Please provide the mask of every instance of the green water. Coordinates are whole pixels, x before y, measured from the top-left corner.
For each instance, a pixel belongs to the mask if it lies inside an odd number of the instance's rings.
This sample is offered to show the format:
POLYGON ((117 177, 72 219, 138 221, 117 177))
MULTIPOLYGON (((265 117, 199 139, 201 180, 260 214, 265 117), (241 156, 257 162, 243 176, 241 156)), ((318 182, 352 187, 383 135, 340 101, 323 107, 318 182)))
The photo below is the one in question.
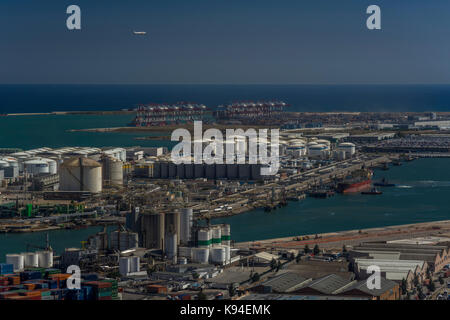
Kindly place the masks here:
POLYGON ((0 148, 14 148, 29 149, 43 147, 50 147, 54 148, 70 146, 93 147, 105 147, 109 146, 116 147, 145 146, 170 146, 174 143, 168 141, 144 140, 135 140, 136 137, 151 136, 160 135, 156 132, 144 133, 98 132, 68 132, 72 129, 120 127, 126 126, 132 119, 133 115, 40 115, 38 116, 14 116, 0 117, 0 148))
POLYGON ((214 219, 213 223, 230 223, 232 238, 238 242, 328 232, 415 223, 442 220, 450 220, 450 209, 449 205, 450 189, 450 159, 422 159, 406 163, 398 167, 391 167, 390 171, 375 170, 374 180, 378 180, 385 176, 390 181, 398 185, 392 188, 378 188, 384 193, 380 195, 340 195, 327 199, 319 199, 309 198, 299 202, 289 202, 288 206, 269 213, 259 210, 239 215, 221 219, 214 219))
MULTIPOLYGON (((0 234, 0 262, 4 262, 6 253, 17 253, 26 252, 27 248, 27 244, 29 244, 40 247, 45 247, 46 243, 46 232, 36 232, 34 233, 7 233, 0 234)), ((57 230, 49 231, 49 241, 51 246, 56 253, 59 254, 64 251, 65 248, 70 247, 81 247, 81 241, 87 240, 89 236, 103 230, 103 227, 87 227, 89 228, 74 230, 57 230)), ((29 251, 36 251, 40 249, 30 247, 29 251)), ((107 231, 113 230, 116 227, 108 227, 107 231)))

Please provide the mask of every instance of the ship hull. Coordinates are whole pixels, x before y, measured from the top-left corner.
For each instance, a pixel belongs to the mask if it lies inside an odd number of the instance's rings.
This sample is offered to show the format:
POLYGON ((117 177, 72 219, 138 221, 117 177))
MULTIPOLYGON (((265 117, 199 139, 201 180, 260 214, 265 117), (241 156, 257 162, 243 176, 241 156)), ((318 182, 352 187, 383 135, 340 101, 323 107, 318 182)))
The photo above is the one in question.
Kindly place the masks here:
POLYGON ((369 179, 356 183, 351 183, 353 184, 347 183, 342 183, 338 184, 337 188, 337 192, 345 194, 350 193, 356 193, 366 189, 370 187, 371 185, 371 179, 369 179))

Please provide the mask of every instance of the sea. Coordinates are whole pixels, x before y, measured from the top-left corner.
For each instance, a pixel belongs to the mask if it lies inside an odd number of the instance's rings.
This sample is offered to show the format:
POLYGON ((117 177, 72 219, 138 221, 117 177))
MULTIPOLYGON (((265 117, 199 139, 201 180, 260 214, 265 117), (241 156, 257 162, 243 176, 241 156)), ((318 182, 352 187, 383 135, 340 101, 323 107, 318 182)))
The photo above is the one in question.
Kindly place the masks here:
MULTIPOLYGON (((401 111, 408 112, 450 111, 450 86, 440 85, 393 85, 389 86, 349 85, 324 86, 304 85, 0 85, 0 114, 13 113, 34 113, 58 111, 107 110, 116 110, 133 108, 142 103, 171 103, 179 101, 202 103, 212 108, 218 105, 240 100, 280 99, 289 103, 292 111, 330 112, 335 111, 401 111)), ((450 159, 420 159, 386 171, 375 171, 374 180, 386 177, 398 186, 391 188, 382 188, 383 194, 378 196, 358 195, 338 195, 329 199, 307 199, 297 202, 290 202, 288 206, 269 213, 259 210, 222 219, 214 219, 213 223, 231 223, 232 239, 238 242, 319 233, 450 219, 450 211, 447 198, 450 194, 450 159)), ((18 116, 0 116, 0 148, 19 148, 24 150, 41 147, 86 146, 100 147, 111 146, 172 146, 173 142, 153 140, 135 140, 139 137, 159 135, 157 132, 146 133, 92 132, 70 132, 71 129, 99 128, 126 126, 132 119, 132 115, 24 115, 18 116)), ((0 262, 4 260, 4 254, 25 251, 27 243, 45 245, 45 233, 26 233, 22 234, 0 234, 0 262)), ((58 230, 49 232, 51 246, 59 253, 66 247, 76 247, 91 234, 101 230, 97 226, 81 230, 58 230)))

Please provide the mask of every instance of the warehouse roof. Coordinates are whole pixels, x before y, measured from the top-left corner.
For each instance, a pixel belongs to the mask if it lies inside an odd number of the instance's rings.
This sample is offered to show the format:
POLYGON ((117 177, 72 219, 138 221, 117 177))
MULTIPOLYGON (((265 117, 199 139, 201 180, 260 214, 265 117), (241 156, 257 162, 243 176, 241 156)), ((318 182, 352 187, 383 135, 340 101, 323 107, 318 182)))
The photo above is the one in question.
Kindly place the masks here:
POLYGON ((344 294, 353 290, 357 290, 372 296, 376 297, 380 296, 384 293, 394 288, 399 285, 395 282, 381 277, 380 284, 380 288, 378 289, 369 289, 368 284, 367 286, 367 281, 361 281, 351 286, 343 292, 344 294))
POLYGON ((270 279, 261 284, 263 286, 270 286, 274 292, 288 292, 294 290, 298 287, 303 284, 307 281, 312 281, 311 280, 303 277, 295 273, 289 272, 285 272, 270 279))
POLYGON ((300 290, 304 288, 311 288, 323 294, 329 294, 329 295, 338 293, 343 291, 349 286, 354 283, 354 281, 350 281, 333 274, 328 275, 313 281, 302 288, 300 290))

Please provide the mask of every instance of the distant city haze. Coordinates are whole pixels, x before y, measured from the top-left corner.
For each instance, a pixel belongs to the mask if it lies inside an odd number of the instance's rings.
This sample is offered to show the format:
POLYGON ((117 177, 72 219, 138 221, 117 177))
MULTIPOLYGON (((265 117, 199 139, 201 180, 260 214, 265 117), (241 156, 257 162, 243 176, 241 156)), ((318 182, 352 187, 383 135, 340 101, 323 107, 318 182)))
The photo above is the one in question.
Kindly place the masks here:
POLYGON ((341 1, 324 0, 308 1, 291 0, 273 1, 264 0, 254 1, 231 0, 227 1, 182 0, 162 1, 135 0, 131 1, 53 0, 40 1, 30 0, 1 0, 0 5, 0 83, 5 84, 195 84, 421 84, 450 83, 450 27, 450 2, 441 0, 427 1, 410 0, 386 1, 347 0, 341 1), (382 30, 368 30, 366 26, 366 8, 374 3, 381 8, 382 30), (66 27, 66 8, 74 3, 81 8, 81 30, 69 31, 66 27), (146 32, 146 36, 137 36, 132 33, 136 30, 146 32))

